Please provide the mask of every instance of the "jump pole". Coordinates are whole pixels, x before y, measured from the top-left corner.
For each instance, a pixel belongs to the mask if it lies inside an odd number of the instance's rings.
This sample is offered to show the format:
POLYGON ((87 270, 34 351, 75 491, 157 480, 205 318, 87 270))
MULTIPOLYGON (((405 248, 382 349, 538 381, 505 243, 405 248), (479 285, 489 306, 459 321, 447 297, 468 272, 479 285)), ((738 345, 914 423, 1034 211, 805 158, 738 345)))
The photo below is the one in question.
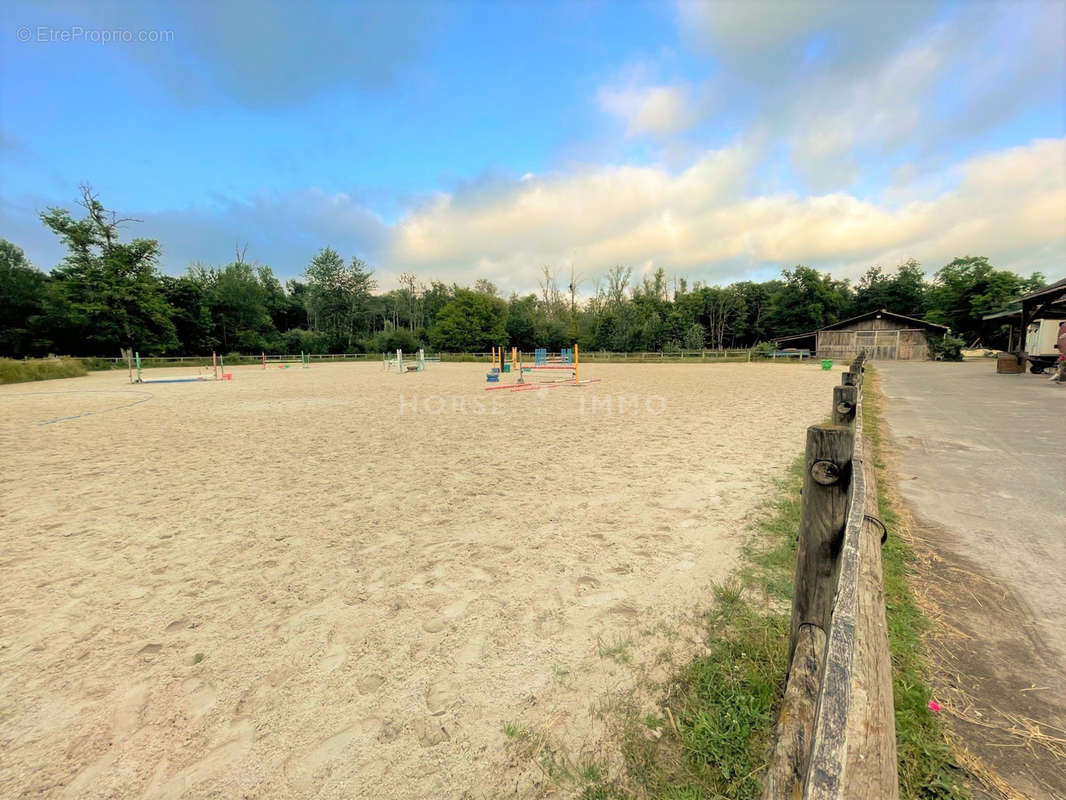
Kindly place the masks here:
POLYGON ((218 364, 217 355, 214 350, 212 354, 213 366, 213 371, 214 379, 218 381, 218 364))

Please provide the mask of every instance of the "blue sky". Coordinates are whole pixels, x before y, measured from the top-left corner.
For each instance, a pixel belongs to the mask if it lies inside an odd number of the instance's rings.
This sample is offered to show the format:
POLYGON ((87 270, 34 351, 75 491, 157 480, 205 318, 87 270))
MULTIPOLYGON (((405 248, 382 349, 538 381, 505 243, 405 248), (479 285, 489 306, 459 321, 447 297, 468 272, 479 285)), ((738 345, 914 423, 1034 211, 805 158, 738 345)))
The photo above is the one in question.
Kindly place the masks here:
POLYGON ((917 257, 931 272, 954 256, 978 252, 1014 269, 1060 275, 1066 248, 1066 7, 1064 3, 681 3, 208 3, 180 4, 101 2, 7 3, 0 19, 0 234, 21 246, 40 269, 54 266, 63 253, 36 215, 51 204, 72 208, 81 182, 90 183, 108 206, 142 220, 128 234, 160 239, 163 270, 177 274, 193 262, 226 263, 238 242, 283 277, 296 277, 318 249, 328 245, 371 262, 386 289, 400 272, 464 283, 488 276, 506 291, 535 288, 542 264, 580 272, 587 286, 616 262, 712 282, 762 277, 799 262, 853 276, 867 265, 917 257))

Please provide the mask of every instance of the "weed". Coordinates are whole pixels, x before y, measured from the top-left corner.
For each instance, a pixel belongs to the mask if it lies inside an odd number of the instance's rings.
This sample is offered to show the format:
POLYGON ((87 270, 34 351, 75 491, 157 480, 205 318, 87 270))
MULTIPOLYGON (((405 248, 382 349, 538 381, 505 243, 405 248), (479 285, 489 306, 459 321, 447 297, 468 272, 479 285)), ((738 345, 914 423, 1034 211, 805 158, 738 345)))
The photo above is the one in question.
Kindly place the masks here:
POLYGON ((608 658, 619 664, 628 664, 631 660, 631 655, 629 650, 633 643, 629 637, 622 639, 618 639, 609 644, 604 644, 601 640, 598 644, 598 651, 600 658, 608 658))
POLYGON ((0 385, 5 384, 84 376, 88 373, 81 360, 63 358, 59 359, 35 359, 19 360, 0 358, 0 385))

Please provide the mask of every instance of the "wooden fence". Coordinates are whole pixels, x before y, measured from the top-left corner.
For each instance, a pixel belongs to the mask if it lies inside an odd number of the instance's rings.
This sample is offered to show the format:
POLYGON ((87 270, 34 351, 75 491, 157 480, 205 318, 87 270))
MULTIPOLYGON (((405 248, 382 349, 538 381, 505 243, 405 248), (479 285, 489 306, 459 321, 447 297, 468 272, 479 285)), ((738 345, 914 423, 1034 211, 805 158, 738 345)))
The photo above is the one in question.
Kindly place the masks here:
MULTIPOLYGON (((658 362, 676 360, 720 361, 725 360, 751 360, 753 351, 749 349, 730 349, 726 350, 687 350, 644 352, 581 351, 581 358, 587 361, 658 362)), ((382 353, 355 353, 351 354, 307 354, 310 361, 380 361, 382 353)), ((173 364, 177 366, 200 363, 211 358, 210 354, 206 356, 143 357, 142 362, 173 364)), ((440 357, 442 361, 491 361, 491 354, 487 352, 463 353, 446 353, 433 353, 434 357, 440 357)), ((244 355, 229 353, 224 355, 228 362, 241 363, 261 363, 263 356, 259 353, 244 355)), ((299 360, 300 354, 265 354, 268 362, 299 360)), ((117 357, 101 357, 101 360, 123 365, 126 359, 117 357)), ((531 363, 536 359, 534 352, 522 352, 522 358, 531 363)))
POLYGON ((863 350, 842 377, 842 385, 833 389, 832 422, 808 428, 790 639, 788 679, 764 787, 763 800, 898 798, 898 784, 891 667, 885 613, 881 550, 886 528, 878 517, 876 478, 870 447, 862 432, 862 390, 865 355, 863 350))

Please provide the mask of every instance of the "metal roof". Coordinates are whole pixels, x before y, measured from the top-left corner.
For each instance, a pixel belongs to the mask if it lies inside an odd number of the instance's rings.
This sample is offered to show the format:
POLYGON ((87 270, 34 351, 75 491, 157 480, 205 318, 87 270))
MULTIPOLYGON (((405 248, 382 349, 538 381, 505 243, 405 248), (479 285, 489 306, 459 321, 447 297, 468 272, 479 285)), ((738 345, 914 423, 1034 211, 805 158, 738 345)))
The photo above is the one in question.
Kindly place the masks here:
POLYGON ((949 330, 948 326, 938 324, 900 314, 883 309, 879 309, 861 314, 854 317, 837 322, 819 329, 821 331, 834 330, 859 320, 867 318, 875 318, 881 316, 890 317, 899 320, 914 323, 920 327, 941 329, 946 332, 949 330))

